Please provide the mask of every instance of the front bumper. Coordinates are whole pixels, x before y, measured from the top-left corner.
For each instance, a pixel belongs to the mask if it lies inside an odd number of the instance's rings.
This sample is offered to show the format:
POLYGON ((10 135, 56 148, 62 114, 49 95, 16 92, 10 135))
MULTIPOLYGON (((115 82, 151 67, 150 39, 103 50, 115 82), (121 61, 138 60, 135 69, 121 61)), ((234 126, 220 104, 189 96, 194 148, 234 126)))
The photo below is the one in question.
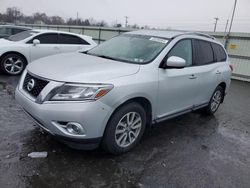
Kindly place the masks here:
POLYGON ((99 101, 89 102, 63 102, 47 103, 39 104, 29 98, 27 93, 21 90, 17 87, 15 95, 17 102, 21 105, 24 110, 32 119, 35 123, 37 125, 47 132, 51 134, 68 145, 72 147, 81 149, 83 145, 93 145, 88 149, 91 149, 100 142, 104 132, 107 123, 113 109, 99 101), (76 122, 82 125, 85 131, 84 135, 75 135, 65 134, 59 127, 55 126, 54 122, 76 122))

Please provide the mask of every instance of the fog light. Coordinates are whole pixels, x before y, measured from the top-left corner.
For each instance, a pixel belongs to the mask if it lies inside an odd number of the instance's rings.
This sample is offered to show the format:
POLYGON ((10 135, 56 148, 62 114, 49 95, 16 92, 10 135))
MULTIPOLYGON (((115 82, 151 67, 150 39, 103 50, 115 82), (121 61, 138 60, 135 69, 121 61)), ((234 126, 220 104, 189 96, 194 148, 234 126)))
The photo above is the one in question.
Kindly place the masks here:
POLYGON ((65 134, 67 135, 79 137, 77 136, 85 136, 86 132, 84 128, 80 123, 74 122, 65 122, 59 121, 61 122, 52 121, 52 124, 55 126, 61 131, 65 134))
POLYGON ((72 122, 70 122, 66 124, 66 129, 69 133, 73 134, 80 135, 84 134, 85 132, 82 126, 78 123, 72 122))

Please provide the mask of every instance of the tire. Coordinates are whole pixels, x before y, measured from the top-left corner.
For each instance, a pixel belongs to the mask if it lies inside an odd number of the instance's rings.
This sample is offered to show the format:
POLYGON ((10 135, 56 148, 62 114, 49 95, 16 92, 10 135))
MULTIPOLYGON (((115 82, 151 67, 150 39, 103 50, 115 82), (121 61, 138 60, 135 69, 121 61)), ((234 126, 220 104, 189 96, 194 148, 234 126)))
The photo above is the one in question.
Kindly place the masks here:
POLYGON ((133 102, 125 105, 118 109, 112 116, 107 125, 104 135, 102 143, 102 146, 105 151, 109 153, 117 155, 120 154, 127 152, 136 146, 141 139, 144 133, 146 125, 146 113, 143 107, 137 103, 133 102), (127 121, 127 117, 129 117, 129 121, 127 121))
POLYGON ((18 75, 22 73, 25 68, 27 64, 27 60, 20 55, 15 53, 9 53, 11 54, 4 55, 1 59, 0 66, 0 70, 4 73, 10 75, 18 75))
POLYGON ((204 108, 204 110, 205 114, 209 115, 213 115, 218 109, 223 99, 224 95, 224 91, 222 87, 220 86, 218 86, 215 90, 209 102, 208 106, 204 108))

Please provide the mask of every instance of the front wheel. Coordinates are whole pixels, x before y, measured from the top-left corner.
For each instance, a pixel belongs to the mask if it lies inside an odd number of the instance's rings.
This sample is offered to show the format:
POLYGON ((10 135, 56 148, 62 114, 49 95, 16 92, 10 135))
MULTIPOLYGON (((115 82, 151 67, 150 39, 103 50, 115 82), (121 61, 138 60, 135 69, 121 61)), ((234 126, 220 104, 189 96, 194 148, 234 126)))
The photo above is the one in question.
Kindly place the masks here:
POLYGON ((142 106, 136 103, 130 103, 123 106, 117 110, 111 118, 106 128, 102 144, 104 149, 108 152, 114 154, 119 154, 124 153, 130 150, 136 146, 142 137, 145 130, 146 124, 146 113, 142 106))
POLYGON ((21 56, 17 54, 13 53, 5 55, 1 60, 0 65, 0 67, 1 71, 7 74, 12 75, 16 75, 20 74, 24 70, 27 63, 25 59, 21 56))
POLYGON ((218 86, 215 90, 212 96, 208 105, 204 110, 205 110, 206 114, 211 115, 215 113, 218 109, 221 103, 223 98, 224 92, 223 88, 220 86, 218 86))

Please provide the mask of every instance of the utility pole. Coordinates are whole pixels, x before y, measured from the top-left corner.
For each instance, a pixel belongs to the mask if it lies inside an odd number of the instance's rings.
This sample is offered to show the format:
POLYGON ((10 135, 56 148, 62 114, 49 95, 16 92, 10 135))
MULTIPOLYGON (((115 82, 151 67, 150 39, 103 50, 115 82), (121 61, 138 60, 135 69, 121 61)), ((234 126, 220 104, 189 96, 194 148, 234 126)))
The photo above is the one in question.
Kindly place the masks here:
POLYGON ((127 29, 128 25, 128 16, 125 16, 125 26, 127 29))
POLYGON ((230 33, 231 31, 234 18, 236 6, 237 4, 237 0, 235 0, 233 10, 232 16, 229 29, 227 36, 226 34, 225 48, 227 49, 229 40, 230 33))
POLYGON ((224 32, 224 37, 225 37, 228 25, 229 20, 227 18, 227 20, 224 32))
POLYGON ((228 41, 227 36, 226 34, 229 21, 229 19, 227 19, 226 26, 225 27, 223 39, 224 41, 224 46, 226 49, 228 41))
POLYGON ((78 23, 76 23, 78 26, 79 22, 79 13, 77 11, 77 18, 76 22, 78 23))
POLYGON ((230 25, 228 35, 230 34, 233 22, 235 13, 236 6, 237 4, 237 0, 235 0, 233 11, 233 12, 230 25))
POLYGON ((215 19, 214 32, 216 32, 217 24, 217 23, 219 19, 218 17, 213 18, 215 19))

